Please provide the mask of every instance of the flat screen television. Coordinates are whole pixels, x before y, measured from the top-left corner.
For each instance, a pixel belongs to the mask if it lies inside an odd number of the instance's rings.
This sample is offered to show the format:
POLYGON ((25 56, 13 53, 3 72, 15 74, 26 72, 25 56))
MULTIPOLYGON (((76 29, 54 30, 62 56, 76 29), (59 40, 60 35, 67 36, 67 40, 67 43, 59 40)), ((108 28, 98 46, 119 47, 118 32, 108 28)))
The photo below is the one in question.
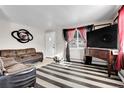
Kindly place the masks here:
POLYGON ((118 26, 117 24, 113 24, 115 25, 108 26, 98 29, 88 32, 87 33, 87 47, 90 47, 103 48, 113 49, 117 49, 117 40, 118 26))

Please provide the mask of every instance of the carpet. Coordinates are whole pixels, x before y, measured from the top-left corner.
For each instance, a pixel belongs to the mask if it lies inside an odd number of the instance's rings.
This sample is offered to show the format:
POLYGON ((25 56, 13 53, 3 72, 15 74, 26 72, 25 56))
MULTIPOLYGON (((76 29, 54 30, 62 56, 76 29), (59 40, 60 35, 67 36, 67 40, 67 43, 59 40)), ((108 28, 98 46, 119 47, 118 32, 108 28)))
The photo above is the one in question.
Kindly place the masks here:
POLYGON ((37 74, 36 83, 35 87, 38 88, 123 88, 124 86, 124 85, 118 76, 112 74, 110 78, 108 77, 107 68, 106 66, 98 65, 88 65, 80 63, 72 62, 63 62, 61 63, 51 63, 41 67, 37 69, 37 74))

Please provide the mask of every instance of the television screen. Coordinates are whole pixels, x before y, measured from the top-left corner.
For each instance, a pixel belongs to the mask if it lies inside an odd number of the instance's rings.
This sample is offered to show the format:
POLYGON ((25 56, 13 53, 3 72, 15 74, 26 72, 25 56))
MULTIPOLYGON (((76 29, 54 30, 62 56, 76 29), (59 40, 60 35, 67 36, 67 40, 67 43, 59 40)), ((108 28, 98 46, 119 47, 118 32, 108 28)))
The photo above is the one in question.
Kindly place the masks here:
POLYGON ((87 33, 87 47, 91 47, 102 48, 117 49, 117 35, 118 25, 116 24, 109 26, 98 29, 88 32, 87 33))

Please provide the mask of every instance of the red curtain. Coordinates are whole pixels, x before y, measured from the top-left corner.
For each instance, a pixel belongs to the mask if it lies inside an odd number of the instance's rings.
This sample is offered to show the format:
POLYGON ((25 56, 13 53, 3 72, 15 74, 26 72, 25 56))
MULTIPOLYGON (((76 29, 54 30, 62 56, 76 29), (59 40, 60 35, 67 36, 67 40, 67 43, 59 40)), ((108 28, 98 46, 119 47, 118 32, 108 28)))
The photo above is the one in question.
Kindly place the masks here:
POLYGON ((74 38, 75 30, 75 29, 71 30, 68 30, 67 32, 68 38, 68 42, 69 42, 74 38))
POLYGON ((121 69, 124 63, 123 60, 124 62, 123 58, 124 48, 124 7, 122 7, 119 12, 118 21, 118 28, 119 32, 118 32, 119 46, 119 52, 117 60, 116 69, 119 70, 121 69))

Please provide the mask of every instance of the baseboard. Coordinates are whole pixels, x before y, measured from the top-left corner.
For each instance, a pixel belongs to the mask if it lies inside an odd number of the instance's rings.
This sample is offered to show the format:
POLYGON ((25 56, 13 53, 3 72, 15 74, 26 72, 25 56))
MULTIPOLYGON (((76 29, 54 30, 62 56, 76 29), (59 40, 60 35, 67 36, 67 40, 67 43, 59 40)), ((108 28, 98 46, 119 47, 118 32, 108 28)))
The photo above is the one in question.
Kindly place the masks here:
POLYGON ((53 57, 47 57, 45 58, 52 59, 53 59, 53 57))

